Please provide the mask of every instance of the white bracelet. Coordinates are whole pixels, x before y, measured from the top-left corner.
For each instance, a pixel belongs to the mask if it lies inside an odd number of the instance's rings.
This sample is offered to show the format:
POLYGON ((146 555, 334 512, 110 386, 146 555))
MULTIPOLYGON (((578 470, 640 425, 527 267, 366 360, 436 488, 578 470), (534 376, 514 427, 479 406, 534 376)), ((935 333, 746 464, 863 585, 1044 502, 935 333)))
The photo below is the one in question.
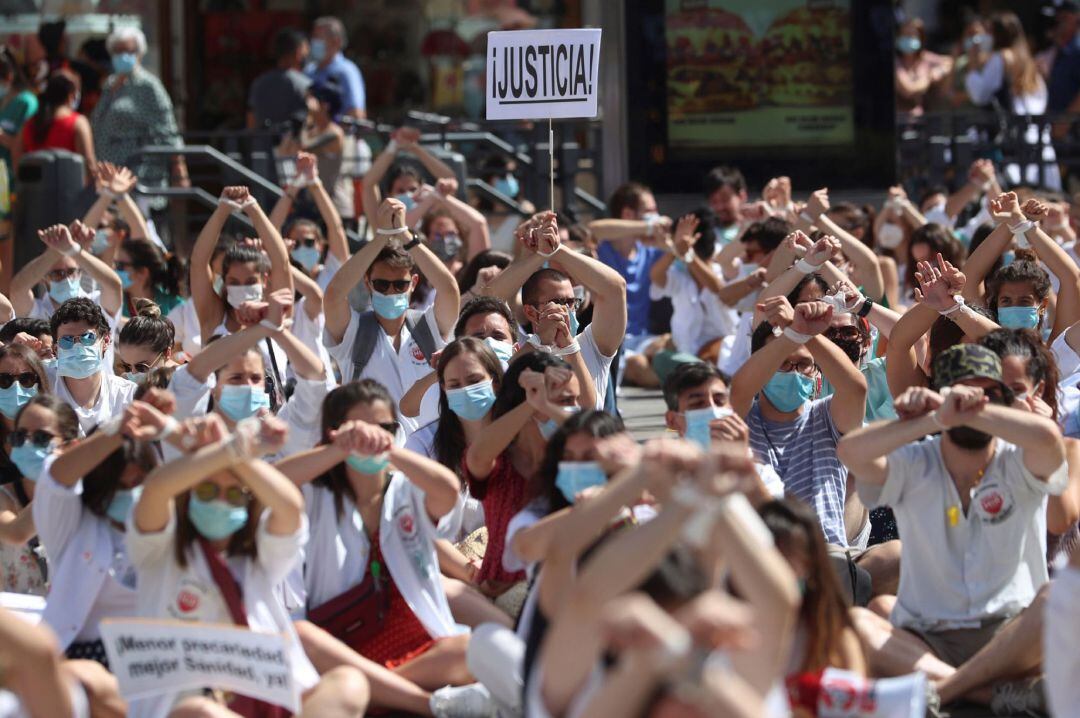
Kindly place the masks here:
POLYGON ((239 203, 240 209, 245 209, 253 205, 257 205, 257 200, 253 196, 249 195, 243 202, 239 203))
POLYGON ((805 211, 804 211, 799 214, 799 218, 812 225, 816 222, 816 219, 814 218, 805 211))
POLYGON ((287 323, 284 317, 280 325, 276 325, 265 318, 261 320, 258 325, 274 333, 280 332, 287 328, 287 323))
POLYGON ((232 211, 239 211, 242 205, 240 203, 225 197, 221 197, 219 200, 219 206, 223 206, 227 207, 232 211))
POLYGON ((555 255, 558 251, 560 247, 556 247, 556 249, 549 253, 546 253, 539 251, 539 245, 535 253, 539 256, 545 258, 549 258, 555 255))
POLYGON ((1019 223, 1014 226, 1008 226, 1011 232, 1019 249, 1029 249, 1031 245, 1025 234, 1038 225, 1035 222, 1028 220, 1019 223))
POLYGON ((735 517, 749 530, 760 546, 765 547, 775 546, 774 536, 753 508, 745 495, 739 492, 735 492, 721 498, 720 510, 721 514, 729 514, 735 517))
POLYGON ((78 242, 73 242, 73 244, 63 251, 62 254, 71 257, 79 255, 83 250, 82 246, 77 243, 78 242))
POLYGON ((686 253, 681 256, 681 260, 687 265, 692 264, 694 260, 695 254, 693 247, 691 247, 686 253))
POLYGON ((949 316, 961 310, 961 309, 965 304, 964 298, 960 295, 954 295, 953 298, 954 302, 955 302, 953 306, 945 310, 940 310, 938 315, 945 316, 949 316))
POLYGON ((939 415, 940 409, 939 409, 929 413, 928 415, 937 427, 943 430, 947 429, 942 422, 939 415))
POLYGON ((106 196, 115 201, 119 199, 125 195, 121 194, 118 194, 112 191, 108 187, 103 187, 97 190, 97 194, 100 196, 106 196))
POLYGON ((569 356, 580 352, 580 344, 575 338, 572 343, 562 348, 555 349, 550 352, 553 356, 562 357, 569 356))
POLYGON ((98 426, 98 432, 108 436, 113 436, 118 433, 122 425, 123 417, 121 416, 114 416, 109 419, 98 426))
POLYGON ((395 139, 391 139, 387 144, 384 150, 386 152, 396 153, 400 149, 398 144, 395 139))
POLYGON ((794 330, 789 326, 782 331, 782 336, 800 345, 806 343, 813 338, 813 335, 808 335, 800 333, 794 330))
POLYGON ((811 274, 816 272, 820 269, 822 265, 815 265, 809 262, 804 258, 800 258, 794 265, 795 270, 803 274, 811 274))
POLYGON ((538 334, 530 334, 527 339, 527 342, 533 346, 539 351, 546 353, 552 353, 552 348, 541 341, 538 334))
POLYGON ((376 234, 380 236, 395 236, 409 233, 409 227, 402 227, 385 229, 381 228, 376 229, 376 234))
POLYGON ((180 429, 180 422, 172 416, 165 416, 165 424, 157 438, 157 441, 163 441, 180 429))

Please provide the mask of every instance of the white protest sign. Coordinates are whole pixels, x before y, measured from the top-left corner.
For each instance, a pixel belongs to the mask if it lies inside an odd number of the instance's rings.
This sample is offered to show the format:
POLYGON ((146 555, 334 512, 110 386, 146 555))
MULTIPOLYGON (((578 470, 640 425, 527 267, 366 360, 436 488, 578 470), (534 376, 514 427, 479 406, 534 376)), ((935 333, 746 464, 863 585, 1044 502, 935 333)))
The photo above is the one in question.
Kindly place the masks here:
POLYGON ((287 648, 289 639, 283 634, 259 633, 229 625, 189 623, 174 621, 125 620, 104 620, 100 627, 111 670, 118 680, 121 694, 130 699, 205 687, 217 688, 282 706, 294 712, 299 710, 299 688, 294 684, 287 648))
POLYGON ((0 607, 10 611, 29 623, 34 624, 40 623, 45 604, 45 599, 39 596, 4 592, 0 592, 0 607))
POLYGON ((554 30, 492 32, 488 34, 487 62, 488 66, 486 116, 488 120, 596 117, 597 111, 598 80, 601 34, 601 29, 554 30))
POLYGON ((820 691, 816 714, 821 718, 922 718, 925 714, 926 690, 926 674, 919 673, 893 678, 869 680, 851 672, 829 668, 823 672, 820 682, 820 691))

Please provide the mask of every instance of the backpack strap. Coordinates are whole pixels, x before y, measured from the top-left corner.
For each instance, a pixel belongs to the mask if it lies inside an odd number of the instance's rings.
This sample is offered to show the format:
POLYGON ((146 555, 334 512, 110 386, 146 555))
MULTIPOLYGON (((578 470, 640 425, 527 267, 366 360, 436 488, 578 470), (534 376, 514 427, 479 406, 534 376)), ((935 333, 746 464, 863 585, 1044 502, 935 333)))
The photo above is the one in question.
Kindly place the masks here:
MULTIPOLYGON (((353 379, 359 379, 368 364, 376 346, 382 337, 382 330, 373 311, 367 311, 359 317, 359 324, 354 339, 352 349, 353 379)), ((436 341, 424 316, 424 312, 416 310, 407 310, 405 317, 405 326, 427 360, 437 351, 436 341)))
POLYGON ((430 324, 426 321, 424 312, 415 310, 409 310, 406 315, 406 321, 410 334, 425 358, 425 360, 429 360, 437 350, 436 340, 431 331, 430 324))

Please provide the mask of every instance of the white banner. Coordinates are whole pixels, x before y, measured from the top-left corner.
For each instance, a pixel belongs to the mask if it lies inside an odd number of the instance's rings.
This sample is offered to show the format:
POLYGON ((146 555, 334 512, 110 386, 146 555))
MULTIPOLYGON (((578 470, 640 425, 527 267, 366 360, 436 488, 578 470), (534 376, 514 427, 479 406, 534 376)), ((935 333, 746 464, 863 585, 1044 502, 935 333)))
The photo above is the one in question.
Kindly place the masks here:
POLYGON ((601 29, 554 30, 493 32, 488 33, 486 117, 490 120, 596 117, 597 112, 598 81, 601 29))
POLYGON ((925 714, 926 692, 926 674, 916 673, 895 678, 879 679, 866 679, 854 673, 828 667, 823 673, 820 684, 821 689, 816 714, 821 718, 922 718, 925 714))
POLYGON ((100 629, 112 672, 118 678, 121 695, 130 699, 205 687, 217 688, 282 706, 294 712, 299 710, 299 688, 294 684, 287 649, 289 639, 283 634, 259 633, 229 625, 188 623, 177 621, 107 620, 101 622, 100 629))

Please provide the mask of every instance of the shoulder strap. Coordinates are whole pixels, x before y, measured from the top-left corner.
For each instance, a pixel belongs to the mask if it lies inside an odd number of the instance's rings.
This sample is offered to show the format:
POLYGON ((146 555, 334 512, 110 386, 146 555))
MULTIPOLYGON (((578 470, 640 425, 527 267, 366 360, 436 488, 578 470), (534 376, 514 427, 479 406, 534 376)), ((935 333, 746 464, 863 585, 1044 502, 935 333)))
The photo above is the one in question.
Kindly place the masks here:
POLYGON ((242 596, 242 589, 234 578, 225 562, 217 552, 211 547, 206 539, 199 537, 198 542, 203 553, 213 579, 219 590, 233 620, 236 625, 247 627, 248 622, 242 596))
POLYGON ((425 317, 425 312, 414 310, 409 310, 406 315, 406 323, 413 339, 423 354, 425 359, 429 359, 437 351, 435 339, 431 331, 430 326, 425 317))
POLYGON ((370 310, 360 315, 358 322, 358 327, 354 339, 352 348, 353 380, 359 379, 370 360, 379 339, 380 329, 374 312, 370 310))

